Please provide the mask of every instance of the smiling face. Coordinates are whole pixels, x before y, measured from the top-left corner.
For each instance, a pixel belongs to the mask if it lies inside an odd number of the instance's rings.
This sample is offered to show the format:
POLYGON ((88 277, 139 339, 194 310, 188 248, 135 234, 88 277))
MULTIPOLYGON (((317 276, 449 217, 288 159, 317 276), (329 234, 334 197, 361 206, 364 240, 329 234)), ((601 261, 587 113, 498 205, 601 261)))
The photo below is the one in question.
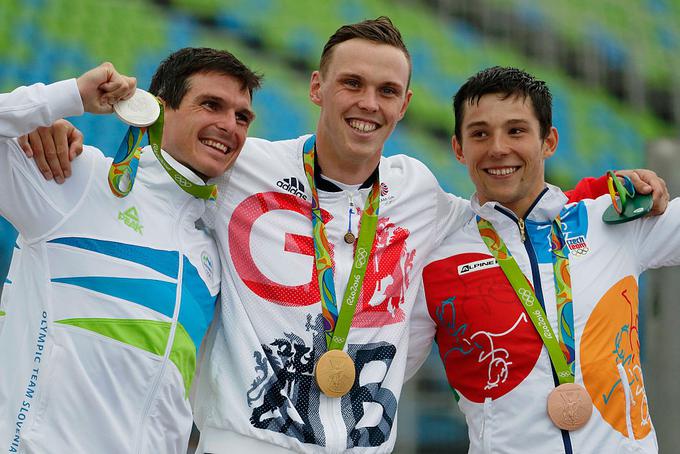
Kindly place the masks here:
POLYGON ((162 146, 171 156, 194 171, 204 180, 220 176, 233 165, 244 144, 248 129, 254 117, 251 105, 251 97, 247 89, 242 89, 242 84, 237 78, 214 72, 201 72, 192 75, 188 80, 189 87, 176 110, 166 106, 165 110, 162 146))
POLYGON ((540 126, 529 97, 511 95, 506 96, 494 93, 484 95, 476 102, 465 102, 460 132, 460 142, 454 135, 452 143, 457 159, 467 166, 471 178, 476 187, 480 204, 495 200, 510 209, 521 218, 545 186, 544 169, 544 160, 554 154, 558 141, 557 129, 550 127, 545 140, 541 136, 540 126))
POLYGON ((336 45, 323 72, 315 71, 311 78, 310 99, 321 108, 317 131, 318 160, 324 174, 329 177, 348 184, 362 183, 374 170, 379 162, 384 144, 405 112, 412 94, 407 88, 410 71, 409 62, 403 51, 393 46, 355 38, 336 45))

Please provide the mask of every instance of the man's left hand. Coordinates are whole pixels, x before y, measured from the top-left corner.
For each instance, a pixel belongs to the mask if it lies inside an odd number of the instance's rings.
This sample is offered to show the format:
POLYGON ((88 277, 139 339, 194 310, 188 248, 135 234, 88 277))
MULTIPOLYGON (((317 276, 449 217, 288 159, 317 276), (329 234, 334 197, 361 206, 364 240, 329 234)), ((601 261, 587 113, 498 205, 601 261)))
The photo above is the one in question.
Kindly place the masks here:
POLYGON ((636 169, 632 170, 620 170, 616 171, 616 175, 621 176, 627 176, 631 181, 637 193, 644 194, 652 194, 653 200, 653 205, 649 215, 659 215, 665 212, 670 198, 668 190, 665 181, 652 170, 644 169, 636 169))

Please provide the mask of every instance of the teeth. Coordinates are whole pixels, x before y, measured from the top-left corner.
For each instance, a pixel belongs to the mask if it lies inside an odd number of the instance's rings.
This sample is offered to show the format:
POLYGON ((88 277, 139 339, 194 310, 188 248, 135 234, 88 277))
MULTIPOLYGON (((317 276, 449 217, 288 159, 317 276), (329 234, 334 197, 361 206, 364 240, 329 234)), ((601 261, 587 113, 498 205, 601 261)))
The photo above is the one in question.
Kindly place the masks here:
POLYGON ((517 169, 517 167, 506 167, 504 168, 497 168, 487 169, 487 172, 493 175, 504 176, 504 175, 508 175, 514 173, 517 169))
POLYGON ((219 150, 226 154, 230 151, 230 148, 223 144, 222 143, 211 140, 201 140, 202 145, 203 144, 219 150))
POLYGON ((349 121, 349 125, 353 128, 362 132, 369 132, 373 131, 378 127, 375 123, 363 121, 361 120, 353 119, 349 121))

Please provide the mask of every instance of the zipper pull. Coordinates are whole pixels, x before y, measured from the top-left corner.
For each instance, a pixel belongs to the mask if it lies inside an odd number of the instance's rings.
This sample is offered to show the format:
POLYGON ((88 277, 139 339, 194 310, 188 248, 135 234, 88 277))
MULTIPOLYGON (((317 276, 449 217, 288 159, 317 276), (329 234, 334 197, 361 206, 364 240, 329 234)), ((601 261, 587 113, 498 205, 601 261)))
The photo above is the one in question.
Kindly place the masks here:
POLYGON ((519 228, 520 232, 520 236, 523 243, 524 242, 526 241, 525 228, 525 223, 523 218, 520 218, 518 221, 519 228))

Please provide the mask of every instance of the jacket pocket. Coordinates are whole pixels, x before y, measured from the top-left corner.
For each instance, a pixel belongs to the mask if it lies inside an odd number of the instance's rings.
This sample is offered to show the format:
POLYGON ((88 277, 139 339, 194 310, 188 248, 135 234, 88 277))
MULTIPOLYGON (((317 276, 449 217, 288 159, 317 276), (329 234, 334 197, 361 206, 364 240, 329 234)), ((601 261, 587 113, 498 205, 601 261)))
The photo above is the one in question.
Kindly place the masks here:
POLYGON ((39 405, 35 408, 34 421, 25 437, 27 453, 58 452, 112 454, 134 452, 134 444, 144 406, 151 385, 161 363, 161 358, 82 329, 55 324, 51 325, 53 344, 48 361, 43 364, 40 378, 39 405))
POLYGON ((481 425, 480 436, 482 448, 484 454, 491 454, 493 447, 492 439, 493 417, 493 401, 491 397, 486 397, 483 406, 483 416, 481 425))

